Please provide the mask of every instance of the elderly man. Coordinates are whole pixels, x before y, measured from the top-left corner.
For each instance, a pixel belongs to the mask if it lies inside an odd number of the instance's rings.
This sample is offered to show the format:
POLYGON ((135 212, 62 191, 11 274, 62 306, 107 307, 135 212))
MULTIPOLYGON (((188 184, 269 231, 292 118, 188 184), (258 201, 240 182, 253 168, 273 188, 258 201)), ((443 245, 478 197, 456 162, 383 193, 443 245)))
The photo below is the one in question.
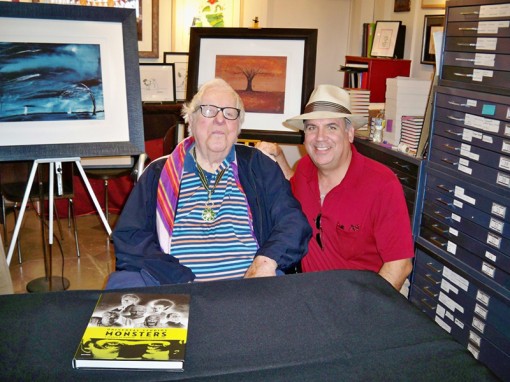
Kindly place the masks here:
POLYGON ((360 118, 350 113, 350 96, 344 89, 331 85, 319 85, 312 94, 303 114, 285 121, 285 126, 304 130, 304 145, 308 154, 300 160, 295 173, 290 168, 280 147, 272 143, 262 142, 257 147, 275 159, 291 182, 293 193, 301 203, 303 210, 314 230, 307 252, 301 263, 304 272, 334 269, 346 269, 369 270, 377 272, 397 289, 401 288, 406 278, 412 270, 413 244, 410 222, 402 187, 395 175, 385 166, 359 154, 353 145, 354 129, 360 118))
POLYGON ((111 273, 106 288, 117 288, 249 277, 272 276, 294 267, 306 252, 311 230, 298 202, 293 196, 288 182, 277 165, 258 150, 236 143, 244 117, 244 108, 240 96, 223 80, 215 79, 204 84, 190 102, 183 107, 183 116, 189 127, 189 137, 179 144, 171 155, 152 162, 146 169, 129 197, 113 233, 118 272, 111 273))

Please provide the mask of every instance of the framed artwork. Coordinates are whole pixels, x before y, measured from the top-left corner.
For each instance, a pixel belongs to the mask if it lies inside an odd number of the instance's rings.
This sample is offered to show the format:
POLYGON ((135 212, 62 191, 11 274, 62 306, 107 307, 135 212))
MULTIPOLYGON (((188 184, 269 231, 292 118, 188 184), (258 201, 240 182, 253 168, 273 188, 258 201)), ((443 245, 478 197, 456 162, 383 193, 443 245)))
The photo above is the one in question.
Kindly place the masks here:
POLYGON ((302 133, 282 126, 282 122, 301 113, 314 87, 315 75, 317 39, 317 29, 251 28, 198 28, 191 28, 187 91, 187 100, 191 99, 201 85, 207 81, 216 77, 224 78, 240 95, 247 110, 241 138, 262 139, 287 143, 301 143, 302 133))
POLYGON ((421 0, 421 7, 424 8, 436 8, 438 9, 445 8, 445 6, 446 0, 421 0))
POLYGON ((435 65, 435 48, 433 34, 436 32, 442 31, 444 28, 444 23, 445 15, 424 15, 424 21, 422 45, 421 63, 426 64, 435 65))
POLYGON ((394 12, 405 12, 410 11, 410 4, 411 0, 395 0, 394 3, 394 12))
POLYGON ((2 135, 0 142, 0 161, 53 158, 136 155, 144 151, 144 138, 141 103, 135 10, 103 7, 71 7, 64 5, 0 2, 0 48, 3 73, 9 73, 10 81, 2 81, 2 91, 0 95, 0 128, 2 135))
POLYGON ((175 70, 175 81, 176 97, 176 101, 184 101, 186 98, 186 91, 188 72, 188 62, 189 56, 187 52, 164 52, 164 63, 170 63, 174 64, 175 70))
POLYGON ((399 29, 401 25, 401 21, 377 21, 375 29, 373 43, 371 53, 371 57, 394 57, 396 43, 399 29))
POLYGON ((175 51, 189 51, 190 31, 190 27, 239 27, 241 14, 241 0, 173 0, 172 37, 172 49, 175 51))
POLYGON ((159 39, 159 0, 143 0, 123 1, 85 0, 32 0, 33 3, 43 3, 65 5, 92 6, 101 7, 110 7, 134 9, 136 13, 139 53, 139 57, 144 58, 159 58, 159 49, 158 45, 159 39))
POLYGON ((146 63, 140 63, 141 94, 142 102, 175 102, 176 98, 175 77, 175 71, 174 64, 146 63))

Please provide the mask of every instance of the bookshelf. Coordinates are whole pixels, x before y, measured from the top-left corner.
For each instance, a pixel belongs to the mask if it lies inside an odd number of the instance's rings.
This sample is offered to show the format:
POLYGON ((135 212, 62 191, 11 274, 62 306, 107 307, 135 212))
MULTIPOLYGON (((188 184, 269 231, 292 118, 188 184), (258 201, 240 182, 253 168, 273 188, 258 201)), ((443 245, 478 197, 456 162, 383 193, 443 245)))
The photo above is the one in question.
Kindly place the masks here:
POLYGON ((408 77, 410 73, 411 60, 384 58, 373 58, 354 56, 345 56, 345 65, 341 66, 340 71, 345 71, 343 88, 361 88, 370 90, 370 102, 375 103, 385 103, 386 79, 401 76, 408 77))

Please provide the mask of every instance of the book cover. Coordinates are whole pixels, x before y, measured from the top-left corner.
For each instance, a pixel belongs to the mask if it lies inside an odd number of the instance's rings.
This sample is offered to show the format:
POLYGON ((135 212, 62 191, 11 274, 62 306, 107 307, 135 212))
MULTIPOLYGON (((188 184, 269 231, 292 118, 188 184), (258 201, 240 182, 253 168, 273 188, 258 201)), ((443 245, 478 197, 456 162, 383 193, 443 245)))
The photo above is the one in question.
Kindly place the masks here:
POLYGON ((73 359, 73 368, 104 369, 153 369, 173 371, 183 371, 188 329, 190 295, 184 294, 161 294, 112 292, 102 294, 98 300, 73 359))

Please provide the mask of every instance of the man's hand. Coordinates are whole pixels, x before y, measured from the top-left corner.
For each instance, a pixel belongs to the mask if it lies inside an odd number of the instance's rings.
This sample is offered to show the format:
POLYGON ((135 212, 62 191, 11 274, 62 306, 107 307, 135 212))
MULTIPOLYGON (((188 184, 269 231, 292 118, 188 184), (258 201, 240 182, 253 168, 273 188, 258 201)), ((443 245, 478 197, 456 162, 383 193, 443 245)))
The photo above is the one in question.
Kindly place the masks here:
POLYGON ((246 272, 244 278, 265 277, 276 276, 276 271, 277 265, 276 261, 268 257, 259 255, 255 257, 252 263, 246 272))

